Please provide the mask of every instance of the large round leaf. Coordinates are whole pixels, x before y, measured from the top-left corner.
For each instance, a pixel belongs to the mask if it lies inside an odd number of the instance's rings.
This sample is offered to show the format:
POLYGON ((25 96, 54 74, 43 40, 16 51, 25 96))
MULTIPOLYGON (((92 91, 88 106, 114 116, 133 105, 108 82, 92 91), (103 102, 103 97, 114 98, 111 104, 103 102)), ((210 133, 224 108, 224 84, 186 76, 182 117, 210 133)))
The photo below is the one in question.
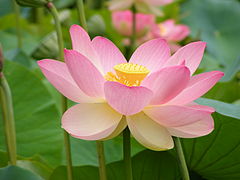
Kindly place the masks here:
MULTIPOLYGON (((139 153, 132 158, 133 176, 135 180, 175 180, 179 179, 178 166, 175 158, 168 152, 157 152, 146 150, 139 153)), ((73 172, 74 176, 74 180, 94 180, 99 179, 98 172, 98 168, 93 166, 82 166, 78 167, 74 167, 73 172)), ((109 180, 122 180, 126 178, 125 173, 124 164, 122 160, 118 162, 112 163, 107 165, 107 175, 109 180)), ((50 180, 66 180, 67 176, 66 166, 61 166, 56 168, 50 178, 50 180)))
MULTIPOLYGON (((193 36, 196 37, 200 34, 200 39, 207 42, 207 49, 211 55, 223 65, 227 67, 235 64, 233 61, 238 60, 237 58, 239 55, 240 30, 240 25, 239 21, 240 17, 240 3, 235 0, 188 0, 183 4, 182 8, 182 12, 184 15, 183 22, 190 26, 193 36)), ((228 71, 228 67, 224 70, 228 71)))
MULTIPOLYGON (((52 165, 58 165, 61 160, 61 155, 63 147, 62 142, 62 131, 60 127, 60 116, 55 103, 52 99, 53 99, 39 78, 36 77, 35 74, 30 71, 24 67, 15 63, 6 61, 5 64, 5 76, 9 83, 12 92, 14 109, 16 131, 17 143, 17 149, 18 155, 25 157, 29 157, 35 155, 41 155, 41 157, 52 165)), ((1 133, 0 136, 1 141, 0 146, 1 149, 5 149, 3 133, 1 133)), ((3 132, 2 126, 2 119, 0 119, 0 132, 3 132)))
POLYGON ((44 180, 41 177, 25 169, 15 166, 7 166, 9 167, 1 168, 0 169, 0 180, 44 180))
POLYGON ((198 174, 207 179, 222 180, 236 180, 240 179, 240 171, 239 173, 240 165, 240 158, 239 154, 240 150, 240 138, 239 133, 240 127, 240 123, 239 119, 236 119, 225 116, 218 113, 214 113, 215 125, 215 130, 209 135, 204 137, 192 139, 183 139, 183 146, 185 151, 187 163, 190 170, 198 174))
MULTIPOLYGON (((89 165, 96 166, 98 165, 98 161, 96 147, 96 142, 94 141, 87 141, 79 139, 73 138, 71 138, 72 152, 73 165, 76 166, 89 165)), ((104 142, 104 146, 106 157, 105 155, 106 161, 106 163, 111 163, 116 161, 120 161, 122 158, 123 151, 121 150, 123 149, 122 144, 122 137, 121 135, 117 137, 116 138, 105 141, 104 142)), ((131 139, 132 145, 132 156, 133 156, 144 149, 146 149, 139 144, 140 143, 137 143, 135 139, 131 139)))

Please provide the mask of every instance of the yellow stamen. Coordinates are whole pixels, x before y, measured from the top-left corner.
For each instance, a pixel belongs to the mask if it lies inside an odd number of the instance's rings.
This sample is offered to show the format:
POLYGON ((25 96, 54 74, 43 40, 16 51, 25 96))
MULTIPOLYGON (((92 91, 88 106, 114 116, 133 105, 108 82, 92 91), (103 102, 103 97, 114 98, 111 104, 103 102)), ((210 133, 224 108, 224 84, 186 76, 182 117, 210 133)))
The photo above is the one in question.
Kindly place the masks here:
POLYGON ((122 63, 124 64, 119 64, 114 66, 114 69, 116 73, 116 75, 111 72, 109 72, 105 75, 105 79, 109 81, 115 81, 124 84, 128 86, 140 86, 141 83, 143 79, 147 76, 150 71, 144 66, 136 64, 130 63, 122 63))
POLYGON ((158 26, 160 31, 160 35, 164 36, 167 35, 168 32, 166 27, 163 26, 165 25, 159 24, 158 26))

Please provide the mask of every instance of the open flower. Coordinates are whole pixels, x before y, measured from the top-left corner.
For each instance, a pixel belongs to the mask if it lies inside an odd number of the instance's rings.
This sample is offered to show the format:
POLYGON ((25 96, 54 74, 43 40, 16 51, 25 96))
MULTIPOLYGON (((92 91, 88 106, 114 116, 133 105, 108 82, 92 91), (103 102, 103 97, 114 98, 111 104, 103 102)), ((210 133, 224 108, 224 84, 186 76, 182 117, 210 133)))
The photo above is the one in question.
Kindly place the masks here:
POLYGON ((131 8, 134 5, 139 12, 146 13, 152 13, 156 15, 162 15, 162 13, 159 8, 159 6, 163 6, 171 3, 175 0, 112 0, 107 4, 109 4, 109 8, 111 11, 115 11, 124 10, 131 8))
POLYGON ((73 25, 70 30, 72 40, 73 50, 65 50, 65 63, 48 59, 38 61, 39 66, 46 77, 62 94, 71 100, 80 103, 68 109, 64 114, 62 118, 62 127, 74 137, 87 140, 99 140, 112 138, 117 136, 127 125, 135 139, 146 147, 153 150, 164 150, 173 148, 174 144, 171 136, 175 136, 189 138, 203 136, 210 133, 214 127, 214 122, 210 114, 215 111, 211 107, 199 105, 193 102, 205 93, 223 76, 223 72, 214 71, 191 76, 197 68, 202 58, 206 43, 202 42, 194 42, 183 47, 172 56, 170 58, 170 50, 165 40, 161 39, 157 39, 151 40, 141 45, 133 54, 128 63, 117 47, 110 41, 103 37, 96 37, 91 41, 87 33, 79 26, 73 25))
MULTIPOLYGON (((112 15, 112 22, 114 27, 121 35, 129 37, 132 35, 133 15, 131 11, 129 10, 125 10, 127 11, 121 11, 113 12, 112 15)), ((136 33, 137 37, 141 37, 143 36, 150 31, 152 27, 155 23, 155 16, 150 14, 146 14, 138 13, 136 15, 136 33)))
POLYGON ((181 47, 176 43, 181 41, 184 39, 190 34, 190 30, 188 26, 181 24, 176 24, 174 19, 169 19, 157 25, 154 25, 152 29, 152 33, 154 38, 158 38, 161 37, 167 40, 171 47, 171 49, 174 53, 176 51, 181 47))

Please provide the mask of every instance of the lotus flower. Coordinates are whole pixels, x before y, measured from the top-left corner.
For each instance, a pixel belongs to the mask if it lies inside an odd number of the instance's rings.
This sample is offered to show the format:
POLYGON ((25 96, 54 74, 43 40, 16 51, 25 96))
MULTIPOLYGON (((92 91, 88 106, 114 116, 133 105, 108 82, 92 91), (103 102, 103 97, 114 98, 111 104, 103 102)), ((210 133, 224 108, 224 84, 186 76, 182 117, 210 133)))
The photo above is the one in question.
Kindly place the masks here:
MULTIPOLYGON (((118 32, 119 33, 124 36, 126 36, 128 37, 132 35, 133 16, 132 12, 129 10, 125 10, 127 11, 121 11, 113 12, 112 15, 112 21, 113 25, 118 32)), ((150 31, 152 27, 155 23, 155 17, 154 15, 138 13, 136 15, 136 33, 137 37, 141 37, 143 36, 150 31)))
POLYGON ((178 50, 181 46, 178 45, 177 42, 181 41, 187 37, 190 33, 189 27, 185 25, 181 24, 176 24, 174 19, 169 19, 157 25, 154 25, 152 29, 153 37, 156 38, 162 37, 168 41, 171 47, 172 52, 174 52, 178 50))
POLYGON ((199 105, 193 102, 205 93, 223 76, 223 72, 213 71, 191 76, 197 68, 202 58, 206 43, 204 42, 195 42, 187 45, 178 50, 174 55, 170 57, 170 50, 165 40, 158 38, 147 42, 138 47, 128 62, 116 46, 109 40, 103 37, 95 37, 92 41, 86 32, 79 25, 73 25, 70 30, 72 40, 73 50, 65 50, 65 63, 49 59, 37 61, 44 75, 58 91, 71 100, 79 104, 75 105, 67 110, 62 117, 62 127, 74 137, 87 140, 102 140, 112 138, 118 135, 127 125, 135 139, 146 147, 153 150, 165 150, 173 148, 174 144, 172 138, 174 136, 186 138, 190 138, 202 136, 209 134, 214 128, 214 122, 211 115, 215 110, 211 107, 199 105))
POLYGON ((146 13, 152 13, 156 15, 162 15, 162 13, 159 8, 158 6, 163 6, 173 2, 175 0, 111 0, 109 3, 109 9, 112 11, 118 11, 125 10, 131 8, 134 4, 136 8, 139 12, 146 13))

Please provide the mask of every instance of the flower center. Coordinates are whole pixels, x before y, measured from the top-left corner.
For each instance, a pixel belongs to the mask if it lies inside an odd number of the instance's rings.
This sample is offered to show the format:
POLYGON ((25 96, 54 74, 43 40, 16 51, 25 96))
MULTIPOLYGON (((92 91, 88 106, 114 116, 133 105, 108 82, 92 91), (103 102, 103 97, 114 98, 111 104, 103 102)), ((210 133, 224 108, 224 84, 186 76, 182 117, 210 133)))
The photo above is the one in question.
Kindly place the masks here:
POLYGON ((163 36, 167 35, 168 31, 166 27, 164 25, 160 24, 158 26, 160 31, 160 35, 163 36))
POLYGON ((124 64, 119 64, 114 66, 114 71, 115 69, 116 74, 109 72, 105 75, 105 79, 108 81, 114 81, 118 82, 127 86, 140 86, 141 83, 143 79, 147 76, 150 71, 144 66, 136 64, 130 63, 122 63, 124 64))

